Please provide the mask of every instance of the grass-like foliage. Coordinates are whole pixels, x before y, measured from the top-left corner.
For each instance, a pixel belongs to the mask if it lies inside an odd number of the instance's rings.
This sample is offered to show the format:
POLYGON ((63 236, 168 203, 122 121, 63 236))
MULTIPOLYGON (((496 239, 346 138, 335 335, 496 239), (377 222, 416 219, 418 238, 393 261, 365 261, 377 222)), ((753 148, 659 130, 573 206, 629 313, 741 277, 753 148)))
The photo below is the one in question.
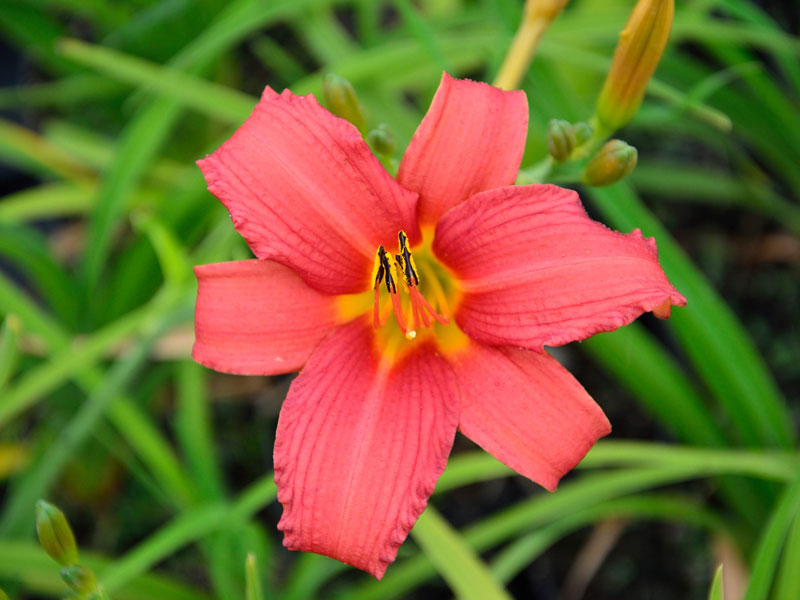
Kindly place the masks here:
POLYGON ((706 598, 730 598, 796 600, 800 595, 800 466, 796 422, 800 361, 796 309, 800 300, 800 41, 788 7, 748 0, 679 0, 669 46, 634 120, 617 134, 638 147, 639 164, 627 179, 605 188, 587 187, 568 167, 542 170, 549 120, 583 121, 591 117, 620 32, 634 3, 630 0, 574 0, 548 30, 521 84, 532 107, 523 173, 579 189, 591 215, 615 229, 656 236, 663 270, 689 301, 663 323, 648 317, 560 352, 610 416, 616 432, 596 446, 553 495, 538 489, 460 438, 430 505, 380 583, 327 558, 284 551, 275 525, 280 514, 270 462, 277 412, 291 378, 236 378, 211 372, 190 361, 195 283, 191 265, 250 257, 223 207, 209 194, 195 161, 214 149, 247 117, 264 85, 321 96, 322 77, 331 71, 352 82, 371 128, 388 123, 397 140, 397 160, 427 108, 442 72, 492 82, 523 15, 517 0, 114 0, 1 0, 2 86, 0 96, 0 436, 0 598, 65 597, 68 587, 35 537, 37 499, 57 502, 72 523, 84 563, 114 600, 447 598, 579 598, 588 587, 594 598, 706 598))

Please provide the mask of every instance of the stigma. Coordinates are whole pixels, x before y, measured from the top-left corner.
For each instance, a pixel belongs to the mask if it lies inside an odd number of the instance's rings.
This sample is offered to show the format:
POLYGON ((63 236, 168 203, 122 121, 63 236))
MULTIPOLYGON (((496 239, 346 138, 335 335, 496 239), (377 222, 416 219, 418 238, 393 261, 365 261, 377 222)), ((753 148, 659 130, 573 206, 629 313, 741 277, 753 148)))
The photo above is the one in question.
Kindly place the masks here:
POLYGON ((419 290, 420 276, 412 254, 408 247, 408 237, 402 229, 398 234, 398 252, 392 255, 382 245, 377 248, 373 269, 374 299, 373 320, 375 328, 380 328, 385 324, 392 311, 398 325, 408 340, 416 339, 419 328, 430 328, 437 322, 445 326, 449 323, 448 310, 440 285, 432 271, 430 272, 431 285, 439 310, 433 307, 425 298, 419 290), (381 291, 382 283, 390 299, 391 310, 383 316, 381 308, 381 291))

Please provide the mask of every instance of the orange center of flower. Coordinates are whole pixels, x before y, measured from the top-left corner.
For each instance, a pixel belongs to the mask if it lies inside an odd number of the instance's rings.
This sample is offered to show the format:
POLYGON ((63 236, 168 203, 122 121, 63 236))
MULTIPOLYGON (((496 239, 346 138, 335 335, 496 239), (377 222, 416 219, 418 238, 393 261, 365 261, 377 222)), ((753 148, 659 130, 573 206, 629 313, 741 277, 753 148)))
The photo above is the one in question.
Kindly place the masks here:
POLYGON ((445 292, 435 272, 429 265, 427 260, 421 263, 426 272, 435 306, 428 301, 420 291, 420 272, 408 246, 408 239, 404 231, 399 231, 398 236, 398 254, 390 255, 383 246, 378 247, 375 258, 372 279, 374 286, 373 324, 376 329, 382 327, 388 319, 390 310, 394 313, 396 322, 408 340, 415 339, 420 328, 430 329, 435 322, 445 325, 449 324, 449 308, 445 292), (388 295, 390 308, 383 310, 382 286, 388 295))
POLYGON ((458 327, 450 326, 459 296, 459 287, 454 277, 434 256, 430 246, 433 231, 424 232, 426 242, 415 248, 413 255, 405 232, 399 231, 397 251, 393 252, 381 245, 376 252, 371 278, 372 288, 369 292, 344 296, 340 299, 340 310, 346 319, 369 311, 369 318, 378 333, 376 341, 384 354, 404 354, 403 348, 411 349, 402 342, 417 341, 433 338, 441 350, 457 349, 465 346, 466 338, 458 327), (398 327, 392 327, 388 322, 393 319, 398 327))

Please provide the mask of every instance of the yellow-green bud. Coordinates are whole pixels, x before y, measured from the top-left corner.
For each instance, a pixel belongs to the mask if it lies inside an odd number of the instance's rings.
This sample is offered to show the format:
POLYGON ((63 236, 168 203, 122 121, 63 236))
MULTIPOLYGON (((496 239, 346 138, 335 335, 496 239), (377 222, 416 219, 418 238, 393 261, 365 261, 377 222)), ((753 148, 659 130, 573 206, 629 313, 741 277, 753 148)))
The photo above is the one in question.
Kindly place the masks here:
POLYGON ((593 134, 593 129, 588 123, 584 122, 578 122, 573 125, 573 128, 575 135, 577 145, 580 146, 587 142, 591 138, 593 134))
POLYGON ((333 73, 327 73, 324 78, 322 84, 323 95, 327 109, 335 115, 344 119, 356 126, 362 133, 366 126, 362 108, 352 84, 344 78, 333 73))
POLYGON ((79 594, 85 595, 96 590, 97 586, 97 580, 92 570, 82 565, 74 564, 61 570, 60 574, 62 578, 71 589, 79 594))
POLYGON ((68 566, 78 562, 78 551, 73 533, 63 512, 53 505, 41 500, 36 503, 36 529, 42 547, 51 558, 63 566, 68 566))
POLYGON ((0 587, 0 600, 9 600, 7 595, 0 587))
POLYGON ((367 136, 367 141, 377 154, 384 157, 390 157, 394 154, 396 147, 396 139, 393 131, 386 123, 380 123, 377 128, 371 130, 367 136))
POLYGON ((585 169, 583 179, 585 183, 597 187, 609 185, 621 180, 625 177, 635 168, 638 158, 638 152, 634 147, 621 140, 614 139, 607 142, 590 161, 585 169))
POLYGON ((648 84, 661 58, 668 40, 674 16, 674 0, 639 0, 621 34, 610 69, 597 102, 596 116, 601 127, 610 132, 615 131, 626 124, 633 118, 641 103, 648 84))
POLYGON ((568 159, 577 144, 575 132, 572 124, 564 120, 553 119, 548 123, 547 140, 547 144, 550 155, 556 160, 560 162, 568 159))

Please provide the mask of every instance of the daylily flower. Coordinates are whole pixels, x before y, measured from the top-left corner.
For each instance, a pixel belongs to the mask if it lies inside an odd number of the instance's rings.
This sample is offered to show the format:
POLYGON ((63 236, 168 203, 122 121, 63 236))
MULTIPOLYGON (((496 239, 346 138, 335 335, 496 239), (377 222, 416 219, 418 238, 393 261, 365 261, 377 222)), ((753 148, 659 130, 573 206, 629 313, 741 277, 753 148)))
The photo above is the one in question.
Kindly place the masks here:
POLYGON ((655 243, 639 233, 619 234, 588 218, 575 192, 550 185, 513 186, 524 148, 528 114, 526 95, 444 75, 430 109, 413 137, 394 180, 371 153, 354 126, 323 109, 313 97, 266 89, 250 117, 225 145, 199 163, 211 191, 224 203, 257 259, 198 266, 195 270, 199 282, 194 358, 203 365, 228 373, 270 375, 298 371, 280 413, 274 452, 275 479, 284 512, 279 525, 288 548, 325 554, 381 577, 423 509, 444 467, 457 429, 518 472, 550 490, 611 427, 604 414, 577 381, 543 349, 623 326, 648 310, 666 318, 671 305, 686 304, 659 267, 655 243))

